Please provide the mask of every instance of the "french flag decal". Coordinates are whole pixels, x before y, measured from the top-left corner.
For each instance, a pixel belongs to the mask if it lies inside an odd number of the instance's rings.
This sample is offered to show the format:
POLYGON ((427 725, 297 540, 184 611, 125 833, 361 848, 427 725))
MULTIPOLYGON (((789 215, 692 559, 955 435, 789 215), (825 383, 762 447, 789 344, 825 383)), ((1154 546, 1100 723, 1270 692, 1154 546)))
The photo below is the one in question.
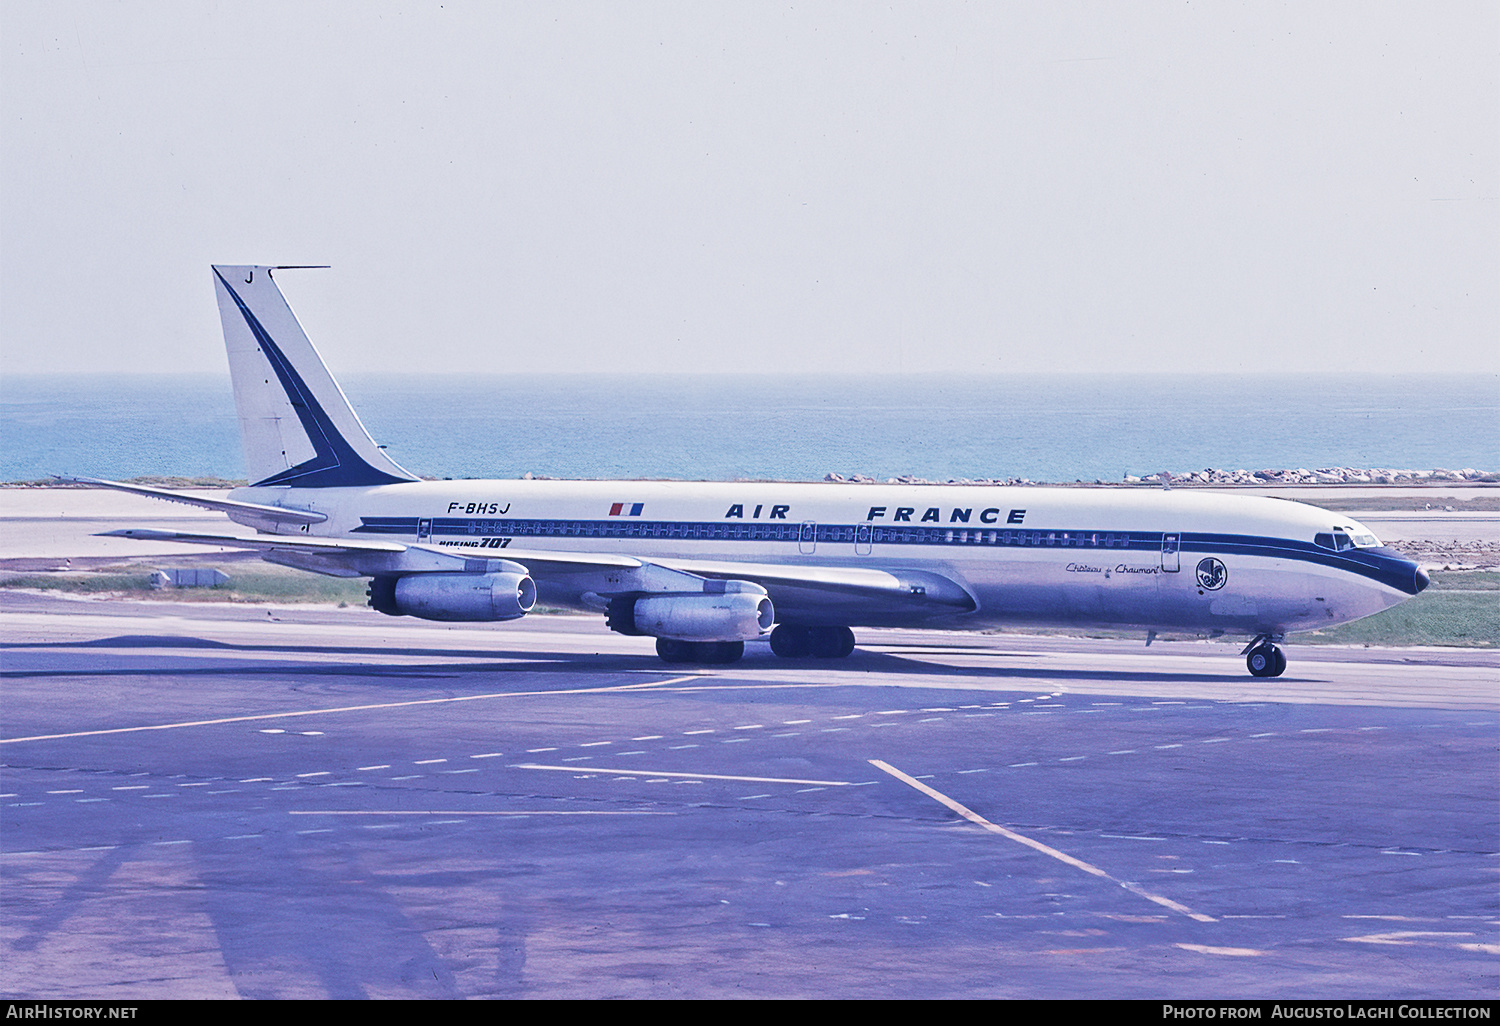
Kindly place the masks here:
POLYGON ((612 504, 609 516, 619 516, 623 515, 632 516, 641 516, 644 503, 617 503, 612 504))

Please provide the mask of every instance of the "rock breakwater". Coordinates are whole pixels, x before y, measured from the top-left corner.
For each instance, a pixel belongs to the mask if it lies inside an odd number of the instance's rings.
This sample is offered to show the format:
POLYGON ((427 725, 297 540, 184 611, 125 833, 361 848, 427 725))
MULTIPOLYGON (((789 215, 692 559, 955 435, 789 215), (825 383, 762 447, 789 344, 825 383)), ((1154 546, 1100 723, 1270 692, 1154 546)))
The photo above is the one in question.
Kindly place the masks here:
MULTIPOLYGON (((1257 487, 1303 485, 1396 485, 1415 486, 1440 483, 1500 483, 1500 472, 1466 469, 1403 470, 1380 468, 1354 468, 1335 467, 1312 469, 1225 470, 1212 468, 1181 473, 1168 471, 1142 477, 1126 474, 1120 481, 1078 480, 1070 483, 1077 485, 1112 486, 1149 485, 1228 487, 1238 486, 1257 487)), ((1042 482, 1020 477, 979 479, 963 478, 933 480, 911 475, 902 475, 881 480, 858 473, 846 476, 830 471, 824 481, 852 483, 1021 485, 1056 484, 1070 482, 1042 482)))

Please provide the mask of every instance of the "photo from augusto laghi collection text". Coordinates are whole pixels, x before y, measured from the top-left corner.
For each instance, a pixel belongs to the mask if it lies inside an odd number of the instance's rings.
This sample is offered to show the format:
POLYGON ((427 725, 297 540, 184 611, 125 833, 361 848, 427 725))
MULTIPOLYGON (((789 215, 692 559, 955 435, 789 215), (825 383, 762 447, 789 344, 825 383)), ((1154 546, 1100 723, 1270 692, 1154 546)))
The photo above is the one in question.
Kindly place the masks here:
POLYGON ((1378 1001, 1374 1002, 1282 1003, 1276 1002, 1162 1003, 1162 1019, 1203 1020, 1255 1020, 1278 1019, 1307 1020, 1360 1020, 1383 1019, 1422 1020, 1490 1020, 1494 1002, 1460 1003, 1378 1001))

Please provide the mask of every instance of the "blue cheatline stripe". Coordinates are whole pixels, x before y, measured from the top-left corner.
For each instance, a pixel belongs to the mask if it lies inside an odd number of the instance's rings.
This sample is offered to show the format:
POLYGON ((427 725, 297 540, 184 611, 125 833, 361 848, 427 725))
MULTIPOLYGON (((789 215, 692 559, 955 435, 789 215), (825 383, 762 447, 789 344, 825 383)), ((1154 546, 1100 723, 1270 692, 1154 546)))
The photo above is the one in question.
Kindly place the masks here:
POLYGON ((302 463, 257 482, 253 486, 292 485, 299 487, 342 487, 398 483, 416 479, 395 476, 370 466, 341 435, 294 367, 248 307, 216 269, 216 275, 235 302, 282 387, 315 451, 315 455, 302 463))
MULTIPOLYGON (((540 538, 652 539, 731 542, 798 541, 802 539, 802 522, 774 522, 546 519, 528 518, 433 518, 431 539, 540 538)), ((817 543, 854 545, 857 535, 860 544, 979 547, 988 548, 1051 548, 1103 556, 1115 553, 1160 554, 1164 534, 1155 532, 966 529, 824 524, 816 524, 817 543)), ((1414 563, 1391 549, 1354 549, 1336 553, 1306 542, 1272 537, 1198 533, 1179 534, 1184 569, 1190 571, 1191 555, 1249 555, 1306 562, 1360 575, 1408 594, 1416 594, 1414 563)), ((365 517, 354 533, 416 536, 417 517, 365 517)))

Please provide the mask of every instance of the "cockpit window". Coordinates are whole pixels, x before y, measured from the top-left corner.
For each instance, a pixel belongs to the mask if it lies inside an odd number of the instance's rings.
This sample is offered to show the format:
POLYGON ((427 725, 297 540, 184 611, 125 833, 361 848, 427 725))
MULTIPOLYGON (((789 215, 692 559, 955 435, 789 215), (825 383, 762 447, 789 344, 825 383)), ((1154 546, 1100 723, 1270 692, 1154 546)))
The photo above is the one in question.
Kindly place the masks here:
POLYGON ((1374 548, 1380 545, 1378 539, 1371 533, 1346 527, 1334 527, 1331 532, 1317 533, 1314 540, 1318 546, 1340 552, 1356 548, 1374 548))

